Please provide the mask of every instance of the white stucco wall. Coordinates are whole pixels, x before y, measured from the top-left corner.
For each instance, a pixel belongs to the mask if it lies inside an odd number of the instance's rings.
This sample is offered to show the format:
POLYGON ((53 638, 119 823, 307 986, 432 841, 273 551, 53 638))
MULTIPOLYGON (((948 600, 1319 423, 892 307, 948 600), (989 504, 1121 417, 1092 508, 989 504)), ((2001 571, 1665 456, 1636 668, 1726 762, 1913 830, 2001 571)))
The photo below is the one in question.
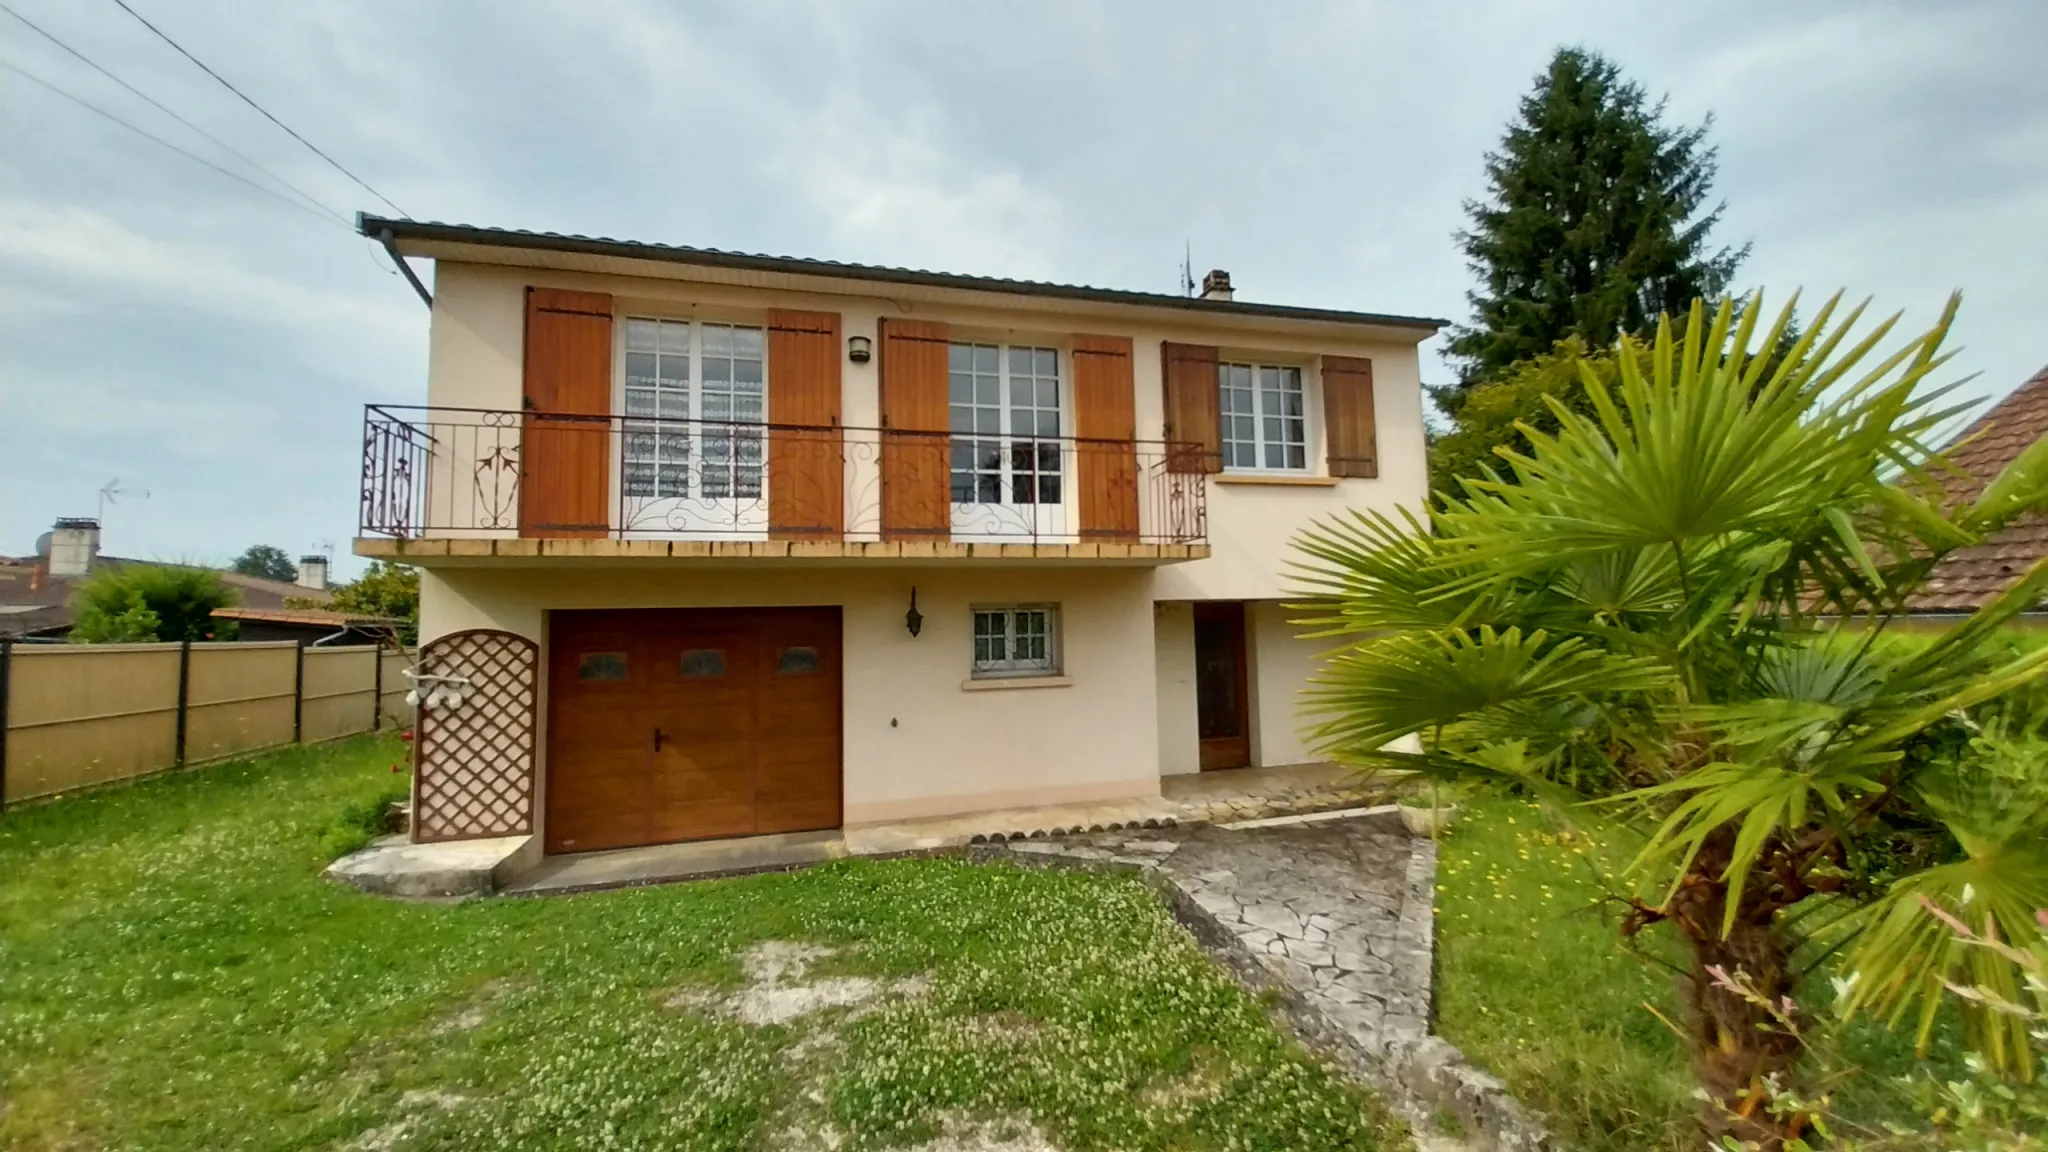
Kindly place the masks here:
POLYGON ((1301 712, 1301 695, 1324 655, 1333 647, 1328 640, 1305 640, 1298 637, 1302 629, 1290 621, 1298 615, 1279 601, 1247 604, 1247 645, 1251 653, 1255 741, 1254 762, 1264 766, 1304 763, 1319 759, 1304 732, 1310 723, 1301 712))
POLYGON ((423 639, 474 626, 502 628, 546 642, 545 611, 570 608, 838 605, 843 609, 845 821, 850 824, 1024 806, 1099 801, 1157 794, 1159 765, 1152 608, 1148 572, 1141 569, 1037 571, 945 569, 902 570, 714 568, 673 565, 654 569, 462 569, 425 572, 422 581, 423 639), (1057 602, 1067 687, 965 688, 971 656, 971 605, 1057 602), (919 637, 910 637, 903 621, 914 582, 924 623, 919 637))
POLYGON ((1195 649, 1192 606, 1187 602, 1163 602, 1156 605, 1154 615, 1159 756, 1159 771, 1162 776, 1200 772, 1200 754, 1195 676, 1195 649))

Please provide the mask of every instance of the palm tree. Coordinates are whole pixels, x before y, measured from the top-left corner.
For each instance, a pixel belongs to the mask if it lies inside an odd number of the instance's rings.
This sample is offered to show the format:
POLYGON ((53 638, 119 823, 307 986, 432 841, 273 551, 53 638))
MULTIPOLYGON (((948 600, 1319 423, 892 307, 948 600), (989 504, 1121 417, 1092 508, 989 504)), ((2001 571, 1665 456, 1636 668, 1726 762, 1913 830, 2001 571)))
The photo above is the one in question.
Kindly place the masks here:
MULTIPOLYGON (((1666 317, 1651 345, 1619 341, 1617 386, 1583 370, 1592 416, 1553 402, 1557 433, 1524 428, 1528 452, 1499 449, 1504 468, 1445 496, 1431 523, 1355 512, 1304 534, 1297 569, 1317 633, 1345 638, 1310 690, 1318 740, 1338 759, 1603 802, 1642 825, 1648 839, 1636 866, 1655 896, 1633 899, 1624 933, 1669 925, 1690 949, 1689 1018, 1707 1133, 1778 1149, 1802 1121, 1770 1105, 1798 1061, 1800 1038, 1725 976, 1779 1004, 1822 962, 1846 966, 1843 1011, 1917 1016, 1924 1044, 1945 980, 2017 994, 2018 972, 1994 950, 1967 947, 1921 910, 1922 896, 2005 941, 2038 940, 2034 910, 2048 905, 2048 706, 2034 706, 2048 648, 2017 645, 2006 626, 2048 592, 2048 565, 2037 565, 1968 621, 1932 639, 1901 634, 1905 603, 1939 557, 2048 502, 2048 440, 2034 445, 1972 502, 1955 508, 1942 487, 1950 466, 1928 443, 1956 412, 1930 387, 1957 301, 1932 329, 1879 360, 1896 316, 1854 340, 1862 307, 1835 323, 1836 300, 1779 356, 1792 306, 1757 340, 1761 300, 1695 306, 1681 340, 1666 317), (1425 737, 1418 753, 1390 746, 1412 732, 1425 737)), ((1970 1043, 2006 1075, 2033 1075, 2024 1022, 1978 1011, 1965 1022, 1970 1043)))

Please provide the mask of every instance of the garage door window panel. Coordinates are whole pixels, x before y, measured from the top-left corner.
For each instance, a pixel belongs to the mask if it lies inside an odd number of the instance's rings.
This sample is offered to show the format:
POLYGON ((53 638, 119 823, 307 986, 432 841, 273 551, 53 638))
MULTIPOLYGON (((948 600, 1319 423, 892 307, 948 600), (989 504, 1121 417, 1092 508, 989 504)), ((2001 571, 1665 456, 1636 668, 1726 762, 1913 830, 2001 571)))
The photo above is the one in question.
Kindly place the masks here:
POLYGON ((683 652, 680 663, 681 676, 688 679, 706 679, 721 678, 726 675, 727 665, 725 652, 721 649, 694 649, 683 652))

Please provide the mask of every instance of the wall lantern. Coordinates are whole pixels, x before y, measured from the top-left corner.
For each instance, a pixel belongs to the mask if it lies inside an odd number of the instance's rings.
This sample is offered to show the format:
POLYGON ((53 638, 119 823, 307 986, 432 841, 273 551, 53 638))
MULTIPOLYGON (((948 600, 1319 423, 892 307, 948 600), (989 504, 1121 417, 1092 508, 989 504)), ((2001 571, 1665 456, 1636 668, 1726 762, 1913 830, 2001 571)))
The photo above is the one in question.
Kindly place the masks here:
POLYGON ((857 364, 865 364, 871 359, 872 351, 872 341, 866 336, 855 335, 848 338, 848 359, 857 364))
POLYGON ((910 605, 905 617, 905 621, 908 632, 914 638, 920 634, 923 618, 916 605, 916 591, 913 585, 910 597, 910 605))

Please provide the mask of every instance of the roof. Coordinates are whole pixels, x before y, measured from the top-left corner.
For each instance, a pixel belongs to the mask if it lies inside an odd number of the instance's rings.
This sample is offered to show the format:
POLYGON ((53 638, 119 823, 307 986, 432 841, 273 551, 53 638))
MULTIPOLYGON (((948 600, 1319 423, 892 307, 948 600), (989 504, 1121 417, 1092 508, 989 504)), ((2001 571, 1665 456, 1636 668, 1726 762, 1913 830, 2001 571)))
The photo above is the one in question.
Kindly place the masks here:
MULTIPOLYGON (((62 633, 70 628, 73 617, 69 602, 79 578, 47 575, 37 558, 0 558, 0 638, 62 633)), ((331 599, 331 592, 229 571, 217 571, 221 580, 237 593, 240 607, 282 609, 286 598, 331 599)), ((94 571, 130 565, 152 566, 157 562, 101 555, 93 558, 94 571)))
POLYGON ((395 626, 402 622, 394 618, 321 609, 301 608, 280 609, 229 607, 214 610, 210 615, 215 618, 282 624, 297 624, 340 628, 353 625, 374 626, 395 626))
MULTIPOLYGON (((1971 612, 2021 578, 2030 566, 2048 553, 2048 516, 2031 512, 2014 521, 1981 544, 1959 549, 1944 558, 1908 604, 1914 612, 1971 612)), ((1965 475, 1950 486, 1950 499, 1960 503, 1975 500, 1986 484, 2035 441, 2048 433, 2048 368, 2044 368, 1969 426, 1946 448, 1946 456, 1965 475)))
MULTIPOLYGON (((777 256, 569 234, 394 219, 358 213, 357 230, 364 236, 380 240, 386 232, 402 252, 410 245, 457 244, 620 258, 745 271, 817 276, 862 281, 1178 310, 1219 317, 1258 317, 1411 329, 1427 335, 1450 324, 1443 319, 1192 297, 1182 295, 939 272, 808 258, 777 256)), ((409 254, 434 255, 416 250, 409 254)))

